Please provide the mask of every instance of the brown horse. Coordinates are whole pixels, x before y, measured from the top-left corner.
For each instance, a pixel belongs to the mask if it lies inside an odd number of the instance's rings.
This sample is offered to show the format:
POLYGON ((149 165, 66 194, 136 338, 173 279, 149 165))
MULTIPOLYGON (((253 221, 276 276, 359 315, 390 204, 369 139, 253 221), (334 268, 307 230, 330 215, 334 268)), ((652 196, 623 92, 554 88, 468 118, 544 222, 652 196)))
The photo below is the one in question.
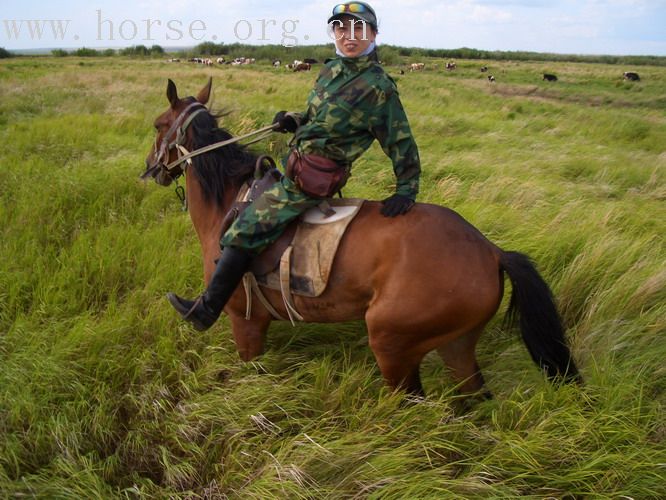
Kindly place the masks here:
MULTIPOLYGON (((581 381, 570 353, 550 290, 526 255, 501 250, 455 212, 444 207, 418 203, 407 214, 394 218, 381 216, 379 202, 366 201, 341 241, 327 288, 318 298, 294 296, 294 303, 306 322, 337 322, 364 319, 367 325, 369 344, 384 378, 391 387, 422 395, 419 367, 424 356, 436 348, 463 393, 483 391, 484 382, 475 356, 475 347, 484 327, 497 312, 503 295, 504 272, 513 284, 509 318, 518 316, 523 339, 533 359, 552 378, 561 377, 569 381, 581 381)), ((190 215, 202 247, 205 282, 209 281, 220 253, 219 243, 223 221, 239 189, 253 174, 256 157, 244 147, 234 144, 194 157, 190 168, 167 170, 164 165, 177 159, 179 152, 174 143, 177 135, 185 149, 191 151, 232 137, 229 133, 218 127, 217 118, 206 109, 190 120, 191 108, 207 104, 211 89, 211 80, 195 97, 179 98, 175 84, 169 79, 167 94, 170 107, 155 120, 156 141, 146 160, 146 176, 151 175, 159 185, 167 185, 184 172, 190 215)), ((246 298, 240 286, 224 309, 229 316, 238 352, 242 360, 250 360, 263 352, 266 332, 273 316, 255 299, 250 320, 245 320, 246 298)), ((287 315, 280 292, 262 289, 272 305, 283 316, 287 315)))

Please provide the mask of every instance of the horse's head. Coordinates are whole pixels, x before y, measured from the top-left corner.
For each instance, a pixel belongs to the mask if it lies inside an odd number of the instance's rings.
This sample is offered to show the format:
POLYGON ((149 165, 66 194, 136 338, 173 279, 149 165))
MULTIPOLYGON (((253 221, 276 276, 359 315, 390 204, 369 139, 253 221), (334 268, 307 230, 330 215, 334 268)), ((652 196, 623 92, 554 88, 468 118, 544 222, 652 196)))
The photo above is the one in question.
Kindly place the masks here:
POLYGON ((212 84, 212 77, 196 97, 178 98, 177 89, 173 81, 169 79, 166 94, 170 105, 168 109, 156 118, 154 125, 156 132, 156 137, 153 145, 145 161, 146 169, 141 178, 153 177, 158 184, 166 186, 183 174, 184 168, 182 163, 170 165, 183 155, 184 149, 191 149, 191 139, 188 128, 193 118, 198 112, 207 111, 205 105, 209 102, 212 84))

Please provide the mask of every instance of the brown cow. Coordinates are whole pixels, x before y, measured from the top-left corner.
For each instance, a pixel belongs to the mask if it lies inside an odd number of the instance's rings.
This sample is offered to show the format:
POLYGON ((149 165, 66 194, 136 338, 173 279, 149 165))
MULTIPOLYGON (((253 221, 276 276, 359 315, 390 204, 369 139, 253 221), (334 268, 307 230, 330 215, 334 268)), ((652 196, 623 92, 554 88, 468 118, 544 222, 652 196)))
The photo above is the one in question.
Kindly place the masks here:
POLYGON ((294 72, 305 71, 310 71, 311 69, 311 64, 309 63, 301 62, 297 64, 296 64, 293 69, 294 72))

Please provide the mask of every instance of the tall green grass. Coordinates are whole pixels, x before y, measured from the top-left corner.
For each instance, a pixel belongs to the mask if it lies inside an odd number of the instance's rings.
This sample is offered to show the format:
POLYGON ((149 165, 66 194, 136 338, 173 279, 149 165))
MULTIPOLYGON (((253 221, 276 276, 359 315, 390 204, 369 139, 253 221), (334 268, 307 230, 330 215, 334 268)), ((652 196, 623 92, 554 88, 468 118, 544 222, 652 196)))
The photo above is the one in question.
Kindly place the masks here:
MULTIPOLYGON (((166 106, 166 78, 175 79, 181 95, 195 94, 212 74, 215 106, 230 111, 221 124, 238 134, 266 124, 279 109, 301 110, 315 75, 277 71, 267 67, 204 69, 155 60, 15 58, 0 62, 0 255, 0 497, 79 498, 141 497, 160 498, 664 498, 666 465, 664 405, 666 344, 665 268, 666 69, 641 67, 642 82, 622 83, 614 65, 490 61, 495 85, 478 72, 479 61, 459 61, 457 72, 429 68, 421 73, 399 75, 398 67, 386 68, 396 79, 420 148, 424 171, 420 200, 452 206, 503 248, 530 254, 553 289, 586 384, 582 387, 552 386, 544 380, 514 332, 504 330, 496 317, 478 345, 479 361, 495 400, 482 402, 461 401, 437 357, 429 354, 421 368, 428 399, 414 403, 385 389, 366 341, 364 324, 271 326, 267 354, 249 365, 238 361, 226 318, 208 332, 197 333, 179 320, 163 297, 168 289, 194 295, 202 289, 200 253, 194 232, 173 191, 137 180, 153 138, 152 121, 166 106), (557 84, 539 81, 545 70, 559 75, 557 84)), ((346 195, 381 199, 394 189, 391 168, 380 149, 374 146, 357 164, 346 195)), ((287 148, 282 135, 257 147, 279 156, 287 148)))

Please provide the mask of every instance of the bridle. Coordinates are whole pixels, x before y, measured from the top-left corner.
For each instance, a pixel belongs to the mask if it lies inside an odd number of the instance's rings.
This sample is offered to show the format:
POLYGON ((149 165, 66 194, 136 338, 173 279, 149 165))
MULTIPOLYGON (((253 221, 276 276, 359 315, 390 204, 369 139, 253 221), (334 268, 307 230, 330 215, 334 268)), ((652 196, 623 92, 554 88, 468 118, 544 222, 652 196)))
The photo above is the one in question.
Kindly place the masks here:
POLYGON ((172 180, 176 180, 184 171, 182 170, 176 174, 172 172, 176 166, 182 164, 181 158, 190 152, 184 146, 187 129, 196 116, 201 113, 207 111, 207 108, 202 104, 196 101, 187 105, 172 124, 166 134, 164 135, 158 148, 156 135, 154 147, 155 155, 155 162, 141 176, 142 180, 154 174, 157 170, 162 169, 172 180), (178 157, 177 163, 173 162, 167 164, 171 151, 176 149, 178 157), (169 139, 175 134, 175 138, 169 139))
POLYGON ((185 162, 187 166, 191 165, 191 158, 196 156, 251 137, 258 136, 245 144, 248 145, 263 140, 273 133, 277 124, 273 124, 237 137, 211 144, 190 152, 184 146, 187 129, 198 114, 209 111, 204 105, 196 101, 191 103, 180 113, 163 138, 158 149, 156 136, 154 147, 156 158, 154 163, 141 175, 141 179, 145 179, 150 176, 154 176, 155 172, 161 169, 168 177, 175 181, 183 174, 186 168, 174 173, 175 168, 185 162), (175 148, 178 158, 167 164, 170 153, 175 148), (176 133, 173 140, 168 139, 176 133))

